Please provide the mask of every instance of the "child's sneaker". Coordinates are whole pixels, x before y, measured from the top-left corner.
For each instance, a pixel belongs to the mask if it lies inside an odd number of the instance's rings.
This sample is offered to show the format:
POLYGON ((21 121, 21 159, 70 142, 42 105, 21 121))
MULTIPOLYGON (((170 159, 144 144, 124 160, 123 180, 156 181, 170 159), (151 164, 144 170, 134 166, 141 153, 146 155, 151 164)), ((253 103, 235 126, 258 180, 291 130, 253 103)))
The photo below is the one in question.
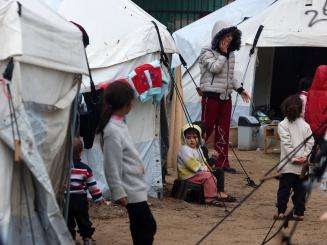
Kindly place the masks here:
POLYGON ((299 221, 303 221, 304 220, 304 216, 297 215, 293 214, 292 220, 299 221))
POLYGON ((83 245, 95 245, 95 243, 93 239, 89 238, 84 238, 83 241, 83 245))
POLYGON ((276 212, 273 217, 274 219, 281 220, 285 218, 285 214, 284 213, 280 213, 276 212))

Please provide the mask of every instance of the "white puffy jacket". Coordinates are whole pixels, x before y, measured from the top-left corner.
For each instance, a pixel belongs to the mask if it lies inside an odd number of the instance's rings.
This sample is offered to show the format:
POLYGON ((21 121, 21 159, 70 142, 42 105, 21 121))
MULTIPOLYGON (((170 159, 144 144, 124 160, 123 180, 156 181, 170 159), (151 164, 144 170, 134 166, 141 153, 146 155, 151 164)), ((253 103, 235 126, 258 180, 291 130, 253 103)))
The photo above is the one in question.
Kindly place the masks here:
POLYGON ((215 25, 212 32, 212 47, 203 48, 201 52, 198 60, 200 67, 201 74, 200 83, 200 88, 202 92, 212 92, 220 94, 220 98, 223 100, 229 99, 232 91, 237 89, 242 88, 241 83, 234 78, 235 56, 233 50, 235 49, 230 50, 229 54, 225 56, 212 48, 219 46, 219 42, 221 38, 231 30, 235 31, 236 28, 229 25, 223 22, 219 21, 215 25))

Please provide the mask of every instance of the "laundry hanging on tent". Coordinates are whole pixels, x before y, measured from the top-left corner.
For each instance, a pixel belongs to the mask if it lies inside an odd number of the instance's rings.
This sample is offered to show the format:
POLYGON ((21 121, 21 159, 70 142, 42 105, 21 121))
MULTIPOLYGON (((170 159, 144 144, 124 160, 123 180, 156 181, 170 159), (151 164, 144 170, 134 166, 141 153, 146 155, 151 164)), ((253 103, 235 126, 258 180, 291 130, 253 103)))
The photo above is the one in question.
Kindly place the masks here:
POLYGON ((96 95, 96 96, 101 99, 96 103, 94 103, 92 99, 93 97, 92 92, 87 92, 83 94, 84 100, 86 104, 87 108, 87 111, 79 111, 80 120, 80 124, 79 131, 80 135, 83 139, 84 147, 86 149, 91 149, 93 146, 93 144, 96 132, 100 118, 102 109, 102 99, 103 89, 99 89, 95 91, 96 95))
POLYGON ((161 69, 160 63, 159 59, 155 61, 148 64, 144 64, 136 68, 129 74, 128 79, 129 83, 131 84, 135 91, 139 100, 143 103, 152 99, 153 99, 154 103, 159 104, 161 100, 164 95, 168 90, 169 84, 168 79, 164 79, 163 73, 161 69))

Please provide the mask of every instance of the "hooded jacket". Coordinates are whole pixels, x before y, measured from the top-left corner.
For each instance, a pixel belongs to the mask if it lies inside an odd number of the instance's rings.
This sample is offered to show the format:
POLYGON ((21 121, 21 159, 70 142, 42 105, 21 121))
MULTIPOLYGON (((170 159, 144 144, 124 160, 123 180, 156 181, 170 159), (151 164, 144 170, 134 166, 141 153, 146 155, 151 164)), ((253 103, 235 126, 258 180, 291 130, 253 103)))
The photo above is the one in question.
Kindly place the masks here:
POLYGON ((186 124, 182 129, 181 135, 182 141, 182 145, 179 152, 177 156, 177 162, 178 178, 181 179, 185 180, 190 178, 197 174, 199 172, 206 170, 207 168, 203 160, 203 154, 200 148, 194 148, 196 149, 189 147, 186 143, 185 134, 186 130, 190 129, 191 128, 197 131, 197 134, 199 138, 200 141, 201 139, 201 129, 199 126, 195 125, 186 124))
POLYGON ((233 90, 237 90, 239 93, 243 91, 243 89, 239 81, 234 78, 234 74, 235 58, 234 51, 240 49, 241 41, 241 32, 237 28, 219 20, 214 26, 212 32, 212 38, 211 47, 207 47, 203 48, 200 54, 198 62, 199 62, 201 74, 200 83, 200 88, 202 92, 212 92, 220 94, 220 99, 225 100, 229 99, 231 94, 233 90), (233 39, 228 49, 228 54, 223 54, 219 49, 219 43, 222 38, 229 33, 233 33, 233 39))
POLYGON ((327 65, 320 65, 317 69, 314 78, 313 82, 308 92, 306 108, 305 119, 308 123, 310 125, 311 129, 317 138, 322 138, 325 134, 327 130, 327 65))

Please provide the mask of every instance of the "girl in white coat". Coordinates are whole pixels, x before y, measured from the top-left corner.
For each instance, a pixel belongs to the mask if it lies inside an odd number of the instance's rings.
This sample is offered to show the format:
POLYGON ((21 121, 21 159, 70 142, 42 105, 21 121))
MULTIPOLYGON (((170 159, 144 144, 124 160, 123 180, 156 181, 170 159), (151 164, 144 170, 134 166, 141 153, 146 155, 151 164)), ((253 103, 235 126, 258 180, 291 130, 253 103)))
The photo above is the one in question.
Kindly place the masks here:
POLYGON ((311 151, 314 144, 314 140, 312 136, 293 157, 292 154, 293 150, 312 134, 309 124, 304 121, 303 117, 301 117, 302 109, 302 102, 298 95, 294 95, 287 98, 282 104, 282 111, 285 116, 284 120, 278 125, 278 131, 281 142, 281 159, 284 159, 289 153, 292 157, 287 158, 278 165, 278 170, 281 174, 279 181, 279 187, 277 195, 277 204, 278 212, 275 217, 278 218, 283 218, 287 209, 287 205, 292 189, 293 193, 292 199, 294 208, 293 218, 297 220, 303 220, 305 208, 305 197, 306 193, 300 176, 302 171, 303 164, 307 162, 307 158, 311 151))

